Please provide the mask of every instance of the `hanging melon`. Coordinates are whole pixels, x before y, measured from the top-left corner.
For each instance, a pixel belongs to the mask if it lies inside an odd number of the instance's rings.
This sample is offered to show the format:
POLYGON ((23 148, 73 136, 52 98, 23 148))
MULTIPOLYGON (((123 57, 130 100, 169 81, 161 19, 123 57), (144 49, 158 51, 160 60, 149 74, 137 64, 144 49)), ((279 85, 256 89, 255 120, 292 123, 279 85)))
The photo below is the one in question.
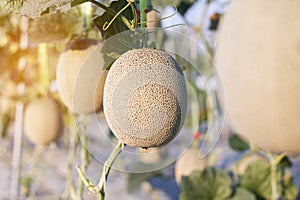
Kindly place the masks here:
POLYGON ((121 55, 113 64, 108 73, 104 88, 103 103, 104 111, 107 123, 116 137, 126 144, 130 146, 149 148, 150 147, 158 147, 168 143, 178 134, 182 127, 185 119, 187 104, 187 92, 185 80, 183 73, 181 69, 173 57, 161 50, 143 48, 131 50, 121 55))
POLYGON ((244 0, 233 0, 227 12, 224 17, 218 37, 218 44, 215 57, 217 67, 220 73, 220 79, 224 87, 225 94, 224 107, 227 111, 230 119, 235 130, 249 139, 257 146, 277 152, 300 152, 300 76, 300 1, 296 0, 279 0, 275 1, 269 0, 252 0, 248 1, 244 0))
POLYGON ((102 107, 103 89, 107 72, 107 70, 102 71, 102 56, 100 51, 97 47, 98 41, 91 39, 78 39, 70 43, 64 52, 60 55, 57 68, 57 81, 59 93, 63 102, 72 112, 80 114, 87 114, 92 112, 99 111, 102 107))
POLYGON ((59 106, 52 98, 44 97, 42 98, 38 98, 30 102, 26 107, 24 115, 24 134, 32 143, 42 145, 46 145, 56 140, 59 136, 62 131, 62 124, 63 126, 62 115, 59 106))

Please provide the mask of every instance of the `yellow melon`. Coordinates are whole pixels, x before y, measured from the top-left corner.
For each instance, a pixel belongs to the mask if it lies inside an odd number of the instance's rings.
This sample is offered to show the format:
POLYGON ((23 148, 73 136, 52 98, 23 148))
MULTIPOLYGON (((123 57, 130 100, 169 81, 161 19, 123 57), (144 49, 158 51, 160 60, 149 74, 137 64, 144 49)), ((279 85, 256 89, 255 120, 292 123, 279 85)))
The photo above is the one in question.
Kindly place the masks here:
POLYGON ((218 44, 216 52, 215 59, 225 91, 225 96, 224 107, 227 111, 230 119, 235 130, 246 137, 257 146, 277 152, 300 152, 300 147, 299 143, 300 139, 300 64, 300 1, 296 0, 279 0, 275 1, 269 0, 253 0, 249 1, 243 0, 233 0, 222 22, 218 38, 218 44))
POLYGON ((57 78, 58 90, 60 95, 63 102, 72 112, 82 114, 86 114, 97 111, 102 108, 103 90, 104 85, 107 72, 102 70, 103 59, 100 51, 97 47, 97 41, 90 39, 78 39, 71 43, 61 55, 60 55, 57 68, 57 78))
POLYGON ((27 105, 25 110, 24 117, 24 133, 31 142, 35 144, 46 145, 56 140, 59 136, 62 131, 63 122, 62 120, 62 116, 59 105, 53 99, 46 97, 42 97, 44 98, 39 98, 32 101, 27 105))
POLYGON ((152 49, 143 48, 128 51, 119 57, 113 64, 108 73, 104 88, 103 104, 105 116, 108 124, 114 134, 127 145, 139 147, 158 147, 166 144, 172 140, 178 133, 182 127, 185 118, 187 106, 187 90, 184 76, 181 69, 173 58, 164 51, 152 49))

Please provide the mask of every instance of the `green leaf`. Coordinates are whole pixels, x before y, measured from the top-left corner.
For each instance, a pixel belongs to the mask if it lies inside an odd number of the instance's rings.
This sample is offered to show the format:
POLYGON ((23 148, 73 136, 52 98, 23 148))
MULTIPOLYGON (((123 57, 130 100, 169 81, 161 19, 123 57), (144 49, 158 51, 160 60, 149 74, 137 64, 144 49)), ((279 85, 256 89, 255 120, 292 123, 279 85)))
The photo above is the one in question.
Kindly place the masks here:
POLYGON ((19 14, 22 7, 25 1, 26 0, 1 0, 0 3, 0 10, 8 13, 15 14, 19 14))
POLYGON ((250 191, 244 188, 240 187, 239 187, 237 188, 236 188, 234 196, 231 198, 229 199, 232 200, 256 200, 256 196, 250 191))
POLYGON ((237 151, 241 151, 248 150, 250 147, 249 143, 239 135, 238 134, 234 134, 230 136, 229 140, 229 144, 231 148, 237 151))
POLYGON ((231 185, 232 181, 229 175, 224 171, 216 169, 217 168, 208 167, 201 171, 196 171, 192 172, 190 176, 187 177, 183 176, 181 184, 182 192, 179 200, 219 200, 228 199, 232 193, 231 185))
POLYGON ((285 199, 296 199, 298 191, 296 186, 294 185, 290 170, 288 167, 277 166, 276 171, 275 180, 272 180, 271 168, 270 164, 262 160, 258 160, 248 165, 248 166, 244 174, 241 178, 241 186, 251 191, 261 198, 268 199, 272 199, 272 187, 271 185, 272 181, 275 181, 277 191, 280 196, 285 199))
POLYGON ((292 165, 292 163, 289 158, 285 155, 280 161, 278 164, 278 166, 287 167, 291 167, 292 165))
MULTIPOLYGON (((1 0, 0 3, 0 9, 5 12, 13 14, 17 14, 26 16, 30 18, 37 18, 44 14, 49 14, 57 12, 64 12, 70 9, 72 0, 1 0)), ((80 1, 76 4, 81 3, 80 1)))
POLYGON ((26 16, 30 18, 37 18, 41 16, 41 15, 54 13, 59 12, 64 12, 68 11, 71 7, 71 4, 72 0, 25 0, 23 5, 20 11, 20 14, 26 16))
POLYGON ((148 39, 148 35, 143 33, 141 29, 135 29, 133 30, 129 30, 118 34, 105 40, 104 40, 102 48, 101 47, 101 52, 103 55, 104 60, 104 64, 103 68, 105 69, 109 69, 113 63, 119 56, 128 51, 134 49, 138 49, 143 47, 143 39, 149 42, 145 45, 149 48, 156 48, 160 45, 156 41, 155 43, 149 40, 148 39))
POLYGON ((286 167, 278 166, 277 173, 278 173, 278 177, 279 191, 281 195, 284 199, 296 199, 296 198, 298 195, 298 187, 294 184, 292 175, 290 169, 291 168, 286 167))
MULTIPOLYGON (((102 15, 97 17, 94 19, 94 23, 100 31, 102 35, 102 37, 106 39, 114 35, 124 31, 129 30, 129 29, 119 17, 115 18, 109 27, 106 29, 103 28, 105 24, 110 23, 116 14, 117 13, 125 7, 128 3, 126 0, 119 0, 117 1, 113 1, 107 9, 102 15)), ((134 18, 136 17, 135 16, 131 6, 129 6, 120 14, 130 21, 138 20, 134 18)))
POLYGON ((139 36, 140 32, 133 30, 131 31, 127 31, 122 33, 117 36, 110 38, 104 41, 103 46, 101 49, 101 53, 103 54, 104 62, 104 69, 109 69, 112 64, 119 56, 128 51, 133 49, 142 48, 142 42, 139 36))
POLYGON ((249 164, 242 178, 241 182, 241 186, 253 192, 259 196, 270 200, 272 192, 271 183, 271 167, 269 163, 259 160, 249 164))
POLYGON ((31 43, 52 42, 63 40, 67 38, 76 31, 82 30, 83 21, 78 10, 76 9, 72 9, 65 13, 55 13, 47 15, 42 16, 35 20, 31 20, 29 24, 28 35, 29 33, 29 40, 31 43))

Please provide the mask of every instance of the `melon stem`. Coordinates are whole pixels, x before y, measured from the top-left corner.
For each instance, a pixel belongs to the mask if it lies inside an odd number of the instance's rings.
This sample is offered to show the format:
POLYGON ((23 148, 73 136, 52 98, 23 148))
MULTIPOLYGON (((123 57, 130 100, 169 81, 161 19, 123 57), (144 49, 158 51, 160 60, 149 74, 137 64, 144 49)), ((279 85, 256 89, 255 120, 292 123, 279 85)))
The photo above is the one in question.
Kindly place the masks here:
POLYGON ((146 22, 147 18, 146 14, 147 4, 147 0, 140 0, 140 20, 142 31, 146 26, 146 22))
MULTIPOLYGON (((75 188, 73 182, 74 181, 73 178, 72 170, 73 166, 72 164, 74 160, 74 156, 76 153, 76 147, 78 143, 79 139, 77 134, 75 134, 74 125, 69 127, 69 132, 71 133, 69 139, 68 157, 67 160, 67 186, 62 196, 63 199, 67 199, 67 197, 71 197, 69 198, 74 199, 78 198, 76 196, 75 188)), ((69 113, 68 116, 69 117, 70 117, 69 113)))
POLYGON ((105 163, 104 162, 103 172, 97 185, 95 185, 88 179, 86 177, 83 171, 78 164, 76 167, 76 169, 78 173, 80 178, 85 186, 92 192, 96 193, 97 195, 97 200, 104 200, 105 198, 105 184, 107 180, 107 178, 109 174, 113 164, 117 157, 121 152, 124 146, 124 143, 119 140, 117 145, 115 147, 111 154, 109 156, 105 163))
POLYGON ((104 192, 105 186, 105 184, 107 180, 107 178, 111 169, 112 165, 116 159, 117 157, 121 152, 123 148, 124 144, 125 143, 121 143, 123 142, 119 140, 117 146, 116 144, 115 148, 109 156, 109 157, 105 163, 104 164, 103 172, 99 182, 97 186, 97 188, 99 188, 98 196, 98 200, 104 200, 105 194, 105 190, 104 192))
POLYGON ((147 0, 140 0, 140 21, 142 33, 143 40, 141 41, 143 42, 142 46, 145 47, 146 47, 145 29, 146 25, 147 17, 146 11, 147 7, 147 0))
MULTIPOLYGON (((80 127, 82 128, 78 130, 79 138, 80 136, 81 146, 80 158, 81 160, 81 168, 83 171, 85 173, 89 164, 89 153, 86 146, 87 146, 87 142, 86 127, 86 121, 84 120, 85 121, 80 124, 84 124, 80 127)), ((79 180, 78 185, 78 195, 81 200, 83 198, 83 194, 84 190, 82 181, 79 180)))
POLYGON ((81 12, 83 16, 83 34, 86 38, 87 37, 89 33, 93 28, 92 25, 93 27, 92 14, 92 8, 90 4, 85 5, 87 6, 82 6, 80 12, 81 10, 81 12))
POLYGON ((278 194, 277 182, 276 171, 277 165, 274 158, 273 157, 272 153, 271 152, 267 152, 267 154, 269 161, 271 165, 271 181, 272 195, 271 200, 275 200, 278 199, 279 195, 278 194))

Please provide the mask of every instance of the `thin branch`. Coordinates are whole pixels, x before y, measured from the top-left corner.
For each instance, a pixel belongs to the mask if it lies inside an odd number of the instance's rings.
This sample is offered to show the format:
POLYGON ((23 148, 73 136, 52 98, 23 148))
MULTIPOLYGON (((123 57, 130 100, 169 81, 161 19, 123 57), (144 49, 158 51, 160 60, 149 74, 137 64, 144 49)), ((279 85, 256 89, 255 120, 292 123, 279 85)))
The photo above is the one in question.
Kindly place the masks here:
POLYGON ((110 171, 113 163, 117 157, 121 152, 123 148, 124 144, 120 141, 118 141, 118 143, 113 151, 109 156, 109 157, 105 163, 104 164, 103 172, 100 179, 98 184, 96 185, 93 184, 85 175, 83 171, 78 164, 76 167, 76 169, 78 173, 80 178, 85 186, 92 192, 96 193, 97 195, 97 199, 100 200, 104 200, 105 196, 105 190, 104 192, 105 187, 105 183, 109 174, 110 171))
POLYGON ((105 30, 107 30, 118 16, 131 5, 130 1, 126 6, 121 9, 118 13, 116 13, 112 20, 109 22, 107 22, 104 24, 102 29, 105 30))
POLYGON ((105 193, 104 189, 106 180, 107 180, 108 175, 111 169, 111 167, 113 163, 117 157, 121 152, 123 148, 124 144, 119 140, 117 145, 113 151, 110 155, 106 162, 105 161, 103 172, 99 182, 97 186, 100 190, 98 191, 103 195, 103 199, 104 199, 105 193))
POLYGON ((146 25, 147 18, 146 14, 147 4, 147 0, 140 0, 140 18, 141 28, 144 29, 146 25))
POLYGON ((276 174, 277 167, 277 163, 275 161, 271 152, 268 152, 267 154, 271 167, 271 181, 272 195, 271 199, 273 200, 277 200, 279 196, 278 194, 277 181, 277 172, 276 174))
MULTIPOLYGON (((80 135, 81 146, 79 147, 81 148, 80 151, 81 151, 80 154, 81 163, 80 165, 83 172, 84 173, 85 173, 89 164, 89 153, 87 149, 87 143, 86 126, 86 121, 80 123, 84 125, 79 126, 78 134, 80 135)), ((78 195, 80 198, 81 200, 83 197, 83 185, 81 181, 79 179, 78 188, 78 195)))

